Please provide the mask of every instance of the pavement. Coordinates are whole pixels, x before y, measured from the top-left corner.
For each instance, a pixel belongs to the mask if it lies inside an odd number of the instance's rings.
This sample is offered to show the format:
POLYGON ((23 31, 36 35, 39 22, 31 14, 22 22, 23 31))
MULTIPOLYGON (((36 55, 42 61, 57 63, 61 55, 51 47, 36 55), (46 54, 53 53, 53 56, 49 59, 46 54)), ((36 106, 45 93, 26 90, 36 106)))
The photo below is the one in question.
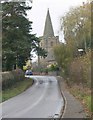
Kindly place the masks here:
POLYGON ((80 102, 71 94, 69 92, 66 88, 66 85, 63 78, 59 77, 57 77, 59 84, 62 95, 64 96, 65 104, 63 113, 62 118, 86 118, 86 115, 82 106, 80 102))

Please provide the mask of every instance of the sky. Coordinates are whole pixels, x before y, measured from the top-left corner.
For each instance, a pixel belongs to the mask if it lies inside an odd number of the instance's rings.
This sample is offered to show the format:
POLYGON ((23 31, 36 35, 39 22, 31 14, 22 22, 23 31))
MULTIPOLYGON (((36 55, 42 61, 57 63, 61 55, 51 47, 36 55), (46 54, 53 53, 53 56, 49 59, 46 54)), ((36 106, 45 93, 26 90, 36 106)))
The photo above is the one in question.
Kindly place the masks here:
POLYGON ((82 5, 82 3, 88 1, 86 0, 33 0, 32 7, 32 9, 28 12, 28 16, 29 20, 31 20, 33 22, 32 27, 32 33, 36 34, 37 37, 43 36, 43 34, 45 22, 46 17, 48 8, 49 8, 51 19, 52 23, 55 36, 59 36, 60 40, 63 41, 63 36, 60 31, 60 18, 66 14, 69 10, 70 8, 80 5, 82 5))
POLYGON ((45 21, 47 12, 48 7, 49 8, 51 19, 55 35, 58 35, 60 27, 60 19, 71 7, 79 5, 82 5, 83 2, 86 2, 86 0, 33 0, 32 7, 31 11, 28 12, 28 16, 29 20, 31 20, 33 22, 32 26, 33 30, 34 31, 32 32, 37 34, 37 36, 42 36, 43 34, 45 21))

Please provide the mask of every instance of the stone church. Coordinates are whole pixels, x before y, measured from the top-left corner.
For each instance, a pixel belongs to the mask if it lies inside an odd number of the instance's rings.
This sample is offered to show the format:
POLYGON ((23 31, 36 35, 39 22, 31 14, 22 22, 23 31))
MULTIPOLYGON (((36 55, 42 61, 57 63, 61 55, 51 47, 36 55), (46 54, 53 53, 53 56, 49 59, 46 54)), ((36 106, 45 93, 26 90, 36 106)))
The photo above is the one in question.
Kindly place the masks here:
POLYGON ((41 65, 45 65, 45 66, 56 62, 55 61, 53 50, 53 47, 58 44, 59 44, 59 37, 58 36, 54 36, 54 33, 52 24, 50 14, 49 9, 48 9, 45 23, 44 32, 42 37, 39 38, 41 39, 40 46, 43 48, 47 51, 47 57, 45 58, 41 58, 40 56, 39 60, 40 58, 40 63, 41 65))

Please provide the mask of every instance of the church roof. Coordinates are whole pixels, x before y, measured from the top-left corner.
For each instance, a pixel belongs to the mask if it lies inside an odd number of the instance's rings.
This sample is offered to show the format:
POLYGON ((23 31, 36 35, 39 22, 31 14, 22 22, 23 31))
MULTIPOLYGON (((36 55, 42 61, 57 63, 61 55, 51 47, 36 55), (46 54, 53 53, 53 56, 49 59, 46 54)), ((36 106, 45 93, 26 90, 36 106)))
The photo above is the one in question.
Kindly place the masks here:
POLYGON ((46 37, 53 37, 54 35, 53 27, 52 24, 50 15, 49 10, 48 8, 45 24, 44 32, 43 36, 46 37))

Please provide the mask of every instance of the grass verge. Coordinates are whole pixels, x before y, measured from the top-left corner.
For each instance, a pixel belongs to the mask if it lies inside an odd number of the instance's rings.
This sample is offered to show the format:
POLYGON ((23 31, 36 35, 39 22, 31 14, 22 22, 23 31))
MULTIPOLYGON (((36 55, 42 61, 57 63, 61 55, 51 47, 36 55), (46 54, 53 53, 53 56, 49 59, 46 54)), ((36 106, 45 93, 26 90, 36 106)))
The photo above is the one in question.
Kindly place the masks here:
MULTIPOLYGON (((21 93, 31 86, 33 84, 33 80, 31 79, 26 78, 24 81, 18 82, 10 88, 2 91, 2 102, 3 102, 21 93)), ((0 100, 0 102, 1 102, 1 101, 0 100)))
POLYGON ((79 100, 83 106, 86 113, 87 118, 88 117, 92 117, 91 116, 93 112, 93 105, 92 107, 93 104, 91 104, 91 92, 89 88, 83 88, 79 86, 75 85, 72 86, 74 87, 69 87, 68 85, 68 88, 71 94, 78 99, 79 99, 79 100))

